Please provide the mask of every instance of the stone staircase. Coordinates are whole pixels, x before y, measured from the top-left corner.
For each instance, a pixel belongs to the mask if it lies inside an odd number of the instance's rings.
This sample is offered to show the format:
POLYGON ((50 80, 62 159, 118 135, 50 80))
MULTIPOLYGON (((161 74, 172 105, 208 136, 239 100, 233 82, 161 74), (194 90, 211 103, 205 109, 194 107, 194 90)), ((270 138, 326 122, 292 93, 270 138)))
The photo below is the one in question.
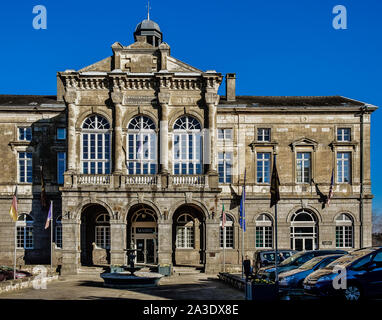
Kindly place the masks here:
POLYGON ((94 276, 99 277, 102 272, 104 272, 104 268, 103 267, 95 266, 80 266, 77 271, 77 275, 84 276, 94 276))
POLYGON ((199 274, 203 272, 201 267, 189 266, 174 266, 173 269, 173 275, 190 275, 199 274))

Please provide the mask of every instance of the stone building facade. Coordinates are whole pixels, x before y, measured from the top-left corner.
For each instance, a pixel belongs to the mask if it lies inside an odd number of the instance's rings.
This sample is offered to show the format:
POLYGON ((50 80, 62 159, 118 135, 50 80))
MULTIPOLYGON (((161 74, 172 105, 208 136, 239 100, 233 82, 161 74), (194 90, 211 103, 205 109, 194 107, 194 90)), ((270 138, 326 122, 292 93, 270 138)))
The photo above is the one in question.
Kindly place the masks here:
POLYGON ((218 90, 223 80, 223 75, 215 71, 202 71, 171 56, 169 45, 163 41, 160 27, 151 20, 143 20, 134 31, 135 42, 127 47, 117 42, 112 45, 112 56, 80 70, 68 70, 57 73, 57 97, 0 95, 1 164, 4 172, 0 177, 0 264, 11 264, 16 242, 18 264, 50 263, 50 232, 44 228, 48 208, 40 208, 41 176, 44 180, 47 195, 54 207, 54 263, 61 265, 63 273, 76 273, 81 265, 126 264, 126 249, 138 248, 136 262, 148 265, 183 265, 202 266, 206 272, 217 272, 223 270, 223 258, 227 270, 240 268, 243 253, 252 257, 256 249, 273 248, 275 243, 274 212, 270 207, 270 179, 273 157, 277 155, 281 200, 278 205, 278 247, 300 250, 331 248, 346 248, 350 250, 371 245, 371 213, 372 199, 370 173, 370 122, 375 106, 340 96, 320 97, 285 97, 235 96, 235 74, 226 74, 226 96, 219 96, 218 90), (242 232, 239 223, 239 206, 244 182, 246 186, 246 233, 242 232), (15 227, 8 213, 16 184, 20 218, 15 227), (226 229, 220 228, 223 204, 227 216, 226 229), (333 198, 326 202, 333 173, 333 198))

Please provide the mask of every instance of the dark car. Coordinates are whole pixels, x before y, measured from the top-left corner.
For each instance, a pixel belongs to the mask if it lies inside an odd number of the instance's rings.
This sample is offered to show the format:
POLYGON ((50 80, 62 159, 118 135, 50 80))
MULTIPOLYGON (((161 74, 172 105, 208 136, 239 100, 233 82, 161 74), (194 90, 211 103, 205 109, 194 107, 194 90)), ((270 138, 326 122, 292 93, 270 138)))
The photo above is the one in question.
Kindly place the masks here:
POLYGON ((313 272, 320 269, 325 267, 337 259, 343 256, 338 254, 336 255, 330 255, 318 256, 308 261, 296 269, 291 270, 284 272, 279 275, 279 287, 281 295, 299 295, 304 293, 303 284, 304 279, 313 272))
POLYGON ((304 293, 321 297, 334 296, 341 296, 348 300, 358 300, 362 297, 368 297, 382 294, 382 247, 373 247, 356 250, 336 260, 324 268, 314 272, 307 277, 304 281, 304 293), (335 289, 334 283, 337 284, 340 274, 335 270, 335 266, 342 267, 346 272, 346 289, 335 289))
MULTIPOLYGON (((309 251, 303 251, 299 252, 285 260, 278 265, 278 270, 279 274, 291 270, 296 269, 308 261, 314 258, 314 257, 332 254, 346 254, 349 252, 342 250, 313 250, 309 251)), ((259 269, 256 275, 257 278, 275 280, 275 266, 271 265, 273 266, 268 267, 264 267, 259 269)))
MULTIPOLYGON (((254 254, 254 271, 256 274, 256 271, 263 267, 271 265, 274 265, 275 261, 275 250, 257 250, 254 254)), ((291 256, 298 252, 294 250, 286 250, 280 249, 282 250, 278 250, 278 262, 280 263, 291 256)))

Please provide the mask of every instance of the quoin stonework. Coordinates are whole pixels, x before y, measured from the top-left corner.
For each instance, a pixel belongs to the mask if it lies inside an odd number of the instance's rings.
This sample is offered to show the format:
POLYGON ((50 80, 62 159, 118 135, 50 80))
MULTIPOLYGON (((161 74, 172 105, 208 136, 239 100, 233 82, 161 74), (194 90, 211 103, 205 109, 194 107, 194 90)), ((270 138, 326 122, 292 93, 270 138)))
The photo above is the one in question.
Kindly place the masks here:
POLYGON ((76 273, 82 265, 121 265, 127 263, 126 249, 137 248, 136 264, 198 266, 211 273, 223 270, 223 242, 225 238, 226 270, 241 270, 242 252, 252 258, 256 250, 273 248, 275 243, 274 214, 270 206, 270 180, 273 156, 277 155, 281 199, 278 205, 278 248, 301 250, 336 248, 355 249, 371 245, 372 201, 370 170, 370 135, 371 113, 377 109, 373 105, 340 96, 292 97, 236 96, 236 74, 225 74, 226 96, 220 96, 217 92, 225 77, 214 70, 202 71, 173 57, 158 25, 148 18, 137 25, 132 45, 113 44, 111 56, 77 71, 69 70, 57 73, 57 96, 0 95, 1 156, 0 200, 0 264, 12 265, 15 242, 17 244, 17 265, 50 263, 50 231, 44 229, 48 209, 41 207, 40 196, 43 176, 47 198, 53 201, 54 215, 54 238, 53 263, 61 266, 62 273, 76 273), (239 207, 246 170, 246 230, 243 243, 239 219, 239 207), (15 225, 8 214, 16 184, 19 203, 16 242, 15 225), (223 203, 227 216, 226 229, 220 228, 223 203), (334 177, 333 196, 327 204, 332 172, 334 177))

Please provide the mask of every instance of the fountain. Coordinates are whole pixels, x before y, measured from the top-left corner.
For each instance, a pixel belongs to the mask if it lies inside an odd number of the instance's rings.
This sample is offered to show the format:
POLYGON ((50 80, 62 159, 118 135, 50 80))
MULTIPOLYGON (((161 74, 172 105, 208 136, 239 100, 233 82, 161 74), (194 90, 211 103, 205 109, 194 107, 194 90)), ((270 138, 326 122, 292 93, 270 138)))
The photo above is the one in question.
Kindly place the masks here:
POLYGON ((127 253, 128 261, 128 266, 120 266, 125 271, 119 272, 102 273, 100 276, 103 280, 106 287, 122 288, 143 287, 152 287, 157 286, 160 278, 164 276, 158 273, 148 272, 142 272, 136 273, 144 267, 139 266, 135 266, 135 263, 134 263, 136 255, 135 253, 140 250, 134 248, 134 243, 132 242, 129 249, 124 249, 127 253))

